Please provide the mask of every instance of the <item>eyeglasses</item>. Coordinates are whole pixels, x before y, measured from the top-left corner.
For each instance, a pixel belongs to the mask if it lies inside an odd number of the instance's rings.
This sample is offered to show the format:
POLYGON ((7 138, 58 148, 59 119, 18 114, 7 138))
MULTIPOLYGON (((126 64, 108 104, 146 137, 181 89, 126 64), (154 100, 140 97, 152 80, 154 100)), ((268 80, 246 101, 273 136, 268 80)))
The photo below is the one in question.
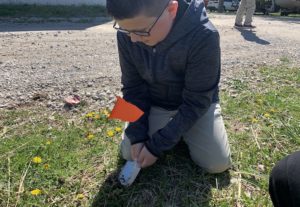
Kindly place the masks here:
POLYGON ((132 33, 139 36, 150 36, 150 33, 153 28, 160 18, 169 4, 169 0, 166 5, 159 15, 154 22, 150 25, 149 26, 149 27, 148 31, 130 31, 123 29, 122 28, 117 26, 117 22, 115 20, 113 27, 115 29, 118 31, 129 35, 130 34, 132 33))

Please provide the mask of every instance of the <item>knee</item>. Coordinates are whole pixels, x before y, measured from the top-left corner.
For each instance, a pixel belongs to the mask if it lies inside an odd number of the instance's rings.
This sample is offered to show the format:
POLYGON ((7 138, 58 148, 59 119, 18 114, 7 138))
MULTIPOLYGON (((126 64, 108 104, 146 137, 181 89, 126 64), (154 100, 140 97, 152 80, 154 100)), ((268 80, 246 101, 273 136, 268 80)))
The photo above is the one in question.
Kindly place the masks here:
POLYGON ((211 160, 205 163, 201 163, 198 161, 194 159, 193 159, 195 163, 209 173, 214 174, 221 173, 227 170, 231 167, 232 164, 230 156, 217 160, 211 160))
POLYGON ((204 168, 208 173, 214 174, 221 173, 227 170, 231 167, 231 162, 229 163, 220 163, 204 168))

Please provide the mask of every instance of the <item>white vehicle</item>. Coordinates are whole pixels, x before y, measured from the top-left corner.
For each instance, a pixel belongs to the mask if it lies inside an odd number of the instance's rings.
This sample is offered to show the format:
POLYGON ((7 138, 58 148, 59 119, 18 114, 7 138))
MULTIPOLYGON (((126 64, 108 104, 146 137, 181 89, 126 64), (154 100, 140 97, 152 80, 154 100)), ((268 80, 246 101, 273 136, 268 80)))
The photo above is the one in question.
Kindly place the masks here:
MULTIPOLYGON (((237 0, 224 0, 224 11, 235 11, 237 10, 239 5, 239 1, 237 0)), ((207 5, 207 9, 211 11, 213 11, 218 10, 219 0, 209 0, 208 4, 207 5)))
POLYGON ((281 10, 281 14, 282 16, 286 16, 290 13, 299 13, 300 11, 300 0, 275 0, 275 4, 281 7, 282 8, 281 10))

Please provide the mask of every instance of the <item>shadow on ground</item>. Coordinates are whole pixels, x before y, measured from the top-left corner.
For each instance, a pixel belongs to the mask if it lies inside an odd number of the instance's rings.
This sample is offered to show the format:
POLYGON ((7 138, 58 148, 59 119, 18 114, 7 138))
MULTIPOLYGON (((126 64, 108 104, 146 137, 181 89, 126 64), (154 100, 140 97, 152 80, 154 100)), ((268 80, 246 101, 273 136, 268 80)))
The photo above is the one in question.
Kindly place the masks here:
POLYGON ((153 166, 147 169, 143 169, 132 186, 128 187, 121 186, 118 181, 118 176, 121 167, 125 162, 120 158, 118 163, 119 169, 118 169, 110 174, 101 186, 92 203, 92 207, 113 206, 141 206, 145 207, 164 206, 188 206, 195 205, 205 207, 210 206, 211 194, 211 188, 216 188, 221 189, 230 185, 230 176, 228 171, 220 174, 214 175, 208 174, 194 164, 189 157, 187 147, 181 142, 174 150, 166 155, 153 166))
POLYGON ((254 42, 258 44, 265 45, 269 45, 270 43, 269 41, 262 39, 256 35, 256 32, 254 30, 250 29, 237 28, 238 32, 239 30, 241 34, 246 41, 254 42))
POLYGON ((104 24, 112 20, 110 17, 98 17, 96 18, 85 18, 65 19, 67 18, 61 19, 35 19, 13 20, 9 19, 5 20, 1 19, 0 24, 0 32, 18 32, 37 31, 41 31, 64 30, 84 30, 88 28, 104 24))

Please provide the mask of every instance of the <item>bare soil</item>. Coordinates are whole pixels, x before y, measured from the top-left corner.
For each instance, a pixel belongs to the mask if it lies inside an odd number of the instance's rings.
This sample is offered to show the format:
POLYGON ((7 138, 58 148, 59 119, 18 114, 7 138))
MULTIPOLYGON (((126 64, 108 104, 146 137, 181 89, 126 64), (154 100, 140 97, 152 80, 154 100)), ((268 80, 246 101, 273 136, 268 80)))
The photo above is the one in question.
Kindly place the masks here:
MULTIPOLYGON (((10 21, 0 22, 0 108, 12 108, 28 104, 33 105, 45 105, 51 109, 58 110, 63 108, 63 98, 69 95, 78 94, 91 108, 111 105, 116 94, 120 94, 120 71, 118 63, 118 57, 115 34, 111 20, 106 18, 98 18, 91 22, 45 22, 41 23, 35 22, 14 23, 10 21)), ((237 76, 245 70, 254 71, 262 65, 278 65, 288 61, 290 65, 300 67, 300 18, 291 18, 254 16, 254 24, 258 27, 253 30, 235 29, 233 26, 235 15, 229 15, 210 13, 210 18, 219 31, 221 36, 222 62, 222 78, 221 83, 222 87, 226 87, 226 83, 237 76)))

